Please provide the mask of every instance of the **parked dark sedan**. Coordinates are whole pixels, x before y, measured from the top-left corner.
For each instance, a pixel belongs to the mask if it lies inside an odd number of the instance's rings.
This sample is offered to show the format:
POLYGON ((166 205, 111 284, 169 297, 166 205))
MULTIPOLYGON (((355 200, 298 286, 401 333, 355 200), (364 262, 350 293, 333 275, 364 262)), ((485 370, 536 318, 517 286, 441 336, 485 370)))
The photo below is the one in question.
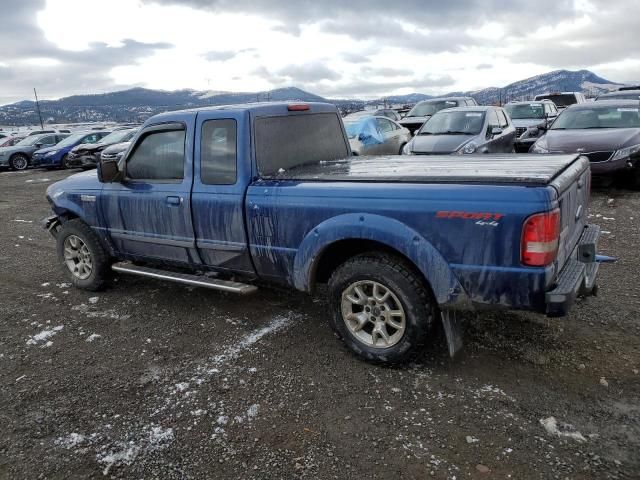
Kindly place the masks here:
POLYGON ((418 131, 414 137, 404 148, 403 154, 412 155, 492 153, 510 153, 514 151, 514 144, 516 136, 515 128, 502 108, 490 106, 476 106, 474 107, 462 107, 442 110, 433 115, 418 131))
POLYGON ((592 174, 610 174, 618 172, 632 175, 631 180, 636 188, 640 188, 640 106, 638 102, 626 100, 602 101, 569 106, 556 120, 547 133, 531 147, 531 153, 582 153, 590 159, 592 174))
POLYGON ((433 115, 440 110, 457 107, 468 106, 476 106, 477 102, 472 97, 447 97, 443 98, 439 98, 422 101, 417 104, 398 122, 404 127, 410 130, 412 134, 417 130, 433 115))
POLYGON ((528 152, 530 148, 540 136, 544 134, 558 114, 558 110, 553 102, 549 100, 543 100, 538 102, 532 101, 509 102, 504 108, 509 115, 515 127, 517 136, 515 147, 517 152, 528 152))
POLYGON ((42 134, 40 135, 32 135, 28 136, 13 146, 0 148, 0 166, 8 166, 15 170, 25 170, 30 164, 33 153, 37 150, 43 148, 53 146, 68 136, 68 134, 42 134))
POLYGON ((125 142, 131 140, 138 130, 138 128, 130 128, 128 129, 122 129, 114 131, 100 140, 98 143, 88 144, 81 144, 73 148, 68 155, 67 164, 70 166, 86 168, 94 168, 100 160, 101 153, 106 148, 115 144, 125 142))

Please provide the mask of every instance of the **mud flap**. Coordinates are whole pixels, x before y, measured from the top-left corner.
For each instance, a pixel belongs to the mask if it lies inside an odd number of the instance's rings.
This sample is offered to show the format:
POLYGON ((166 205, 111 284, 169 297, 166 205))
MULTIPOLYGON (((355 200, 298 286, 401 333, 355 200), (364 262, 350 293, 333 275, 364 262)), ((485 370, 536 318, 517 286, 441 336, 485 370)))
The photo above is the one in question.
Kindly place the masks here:
POLYGON ((449 353, 451 358, 455 358, 458 353, 463 349, 463 337, 462 320, 457 318, 457 312, 454 310, 442 310, 441 313, 442 322, 447 342, 449 353))

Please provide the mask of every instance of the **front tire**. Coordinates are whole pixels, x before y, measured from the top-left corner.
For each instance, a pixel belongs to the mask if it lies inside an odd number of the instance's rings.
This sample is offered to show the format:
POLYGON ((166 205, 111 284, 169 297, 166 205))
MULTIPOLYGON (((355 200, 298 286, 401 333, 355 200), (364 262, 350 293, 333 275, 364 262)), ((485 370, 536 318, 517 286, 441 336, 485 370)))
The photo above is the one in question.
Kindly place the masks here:
POLYGON ((73 219, 62 224, 57 237, 57 252, 59 261, 69 277, 72 284, 76 287, 92 291, 96 291, 105 287, 110 275, 110 258, 94 231, 80 219, 73 219))
POLYGON ((381 254, 366 254, 352 258, 336 269, 329 281, 330 300, 333 312, 330 323, 336 333, 357 356, 369 362, 390 364, 406 362, 415 356, 427 342, 436 316, 437 308, 432 295, 422 280, 404 260, 389 255, 381 254))
POLYGON ((29 161, 28 157, 22 154, 14 154, 10 159, 10 165, 11 169, 18 171, 26 170, 29 165, 29 161))

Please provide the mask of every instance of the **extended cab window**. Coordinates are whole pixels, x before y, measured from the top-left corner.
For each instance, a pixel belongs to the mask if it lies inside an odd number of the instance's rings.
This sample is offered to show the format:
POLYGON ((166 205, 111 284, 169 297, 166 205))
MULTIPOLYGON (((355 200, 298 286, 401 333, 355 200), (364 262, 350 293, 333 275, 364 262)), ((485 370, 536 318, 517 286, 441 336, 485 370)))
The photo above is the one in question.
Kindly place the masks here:
POLYGON ((266 176, 272 175, 281 170, 287 170, 304 165, 314 164, 319 162, 339 159, 348 157, 348 148, 338 115, 334 113, 320 113, 256 118, 255 125, 256 157, 259 173, 266 176))
POLYGON ((126 170, 127 178, 135 180, 159 180, 163 181, 182 180, 184 176, 184 163, 185 155, 184 151, 185 137, 185 130, 166 130, 149 133, 138 143, 134 151, 127 161, 126 170))
POLYGON ((236 121, 231 119, 223 119, 219 120, 209 120, 204 122, 201 133, 201 179, 203 184, 231 185, 236 183, 236 121))

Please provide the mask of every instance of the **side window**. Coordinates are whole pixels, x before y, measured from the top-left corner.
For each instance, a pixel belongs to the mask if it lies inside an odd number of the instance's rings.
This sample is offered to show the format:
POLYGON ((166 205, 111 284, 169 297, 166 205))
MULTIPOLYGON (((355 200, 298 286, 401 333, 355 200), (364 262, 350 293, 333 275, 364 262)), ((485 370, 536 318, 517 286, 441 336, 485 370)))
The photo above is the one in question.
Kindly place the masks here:
POLYGON ((201 162, 201 180, 203 184, 226 185, 236 184, 237 170, 237 132, 236 121, 232 119, 222 119, 204 121, 201 132, 201 152, 200 156, 201 162))
POLYGON ((150 133, 142 138, 127 161, 126 170, 127 179, 162 180, 182 180, 184 176, 184 166, 185 130, 167 130, 150 133))
POLYGON ((501 109, 497 111, 498 113, 498 117, 500 124, 499 124, 502 129, 509 127, 509 123, 504 111, 501 109))
POLYGON ((378 129, 381 133, 387 133, 393 130, 393 124, 389 121, 385 119, 379 118, 376 121, 376 122, 378 129))
POLYGON ((489 111, 488 118, 488 124, 489 128, 496 127, 500 125, 500 123, 497 115, 495 109, 494 111, 493 109, 489 111))
POLYGON ((100 138, 99 134, 93 134, 89 135, 84 138, 82 143, 93 144, 91 143, 96 143, 99 139, 100 138))
POLYGON ((44 145, 53 145, 57 143, 55 135, 48 135, 44 137, 37 143, 40 143, 44 145))

